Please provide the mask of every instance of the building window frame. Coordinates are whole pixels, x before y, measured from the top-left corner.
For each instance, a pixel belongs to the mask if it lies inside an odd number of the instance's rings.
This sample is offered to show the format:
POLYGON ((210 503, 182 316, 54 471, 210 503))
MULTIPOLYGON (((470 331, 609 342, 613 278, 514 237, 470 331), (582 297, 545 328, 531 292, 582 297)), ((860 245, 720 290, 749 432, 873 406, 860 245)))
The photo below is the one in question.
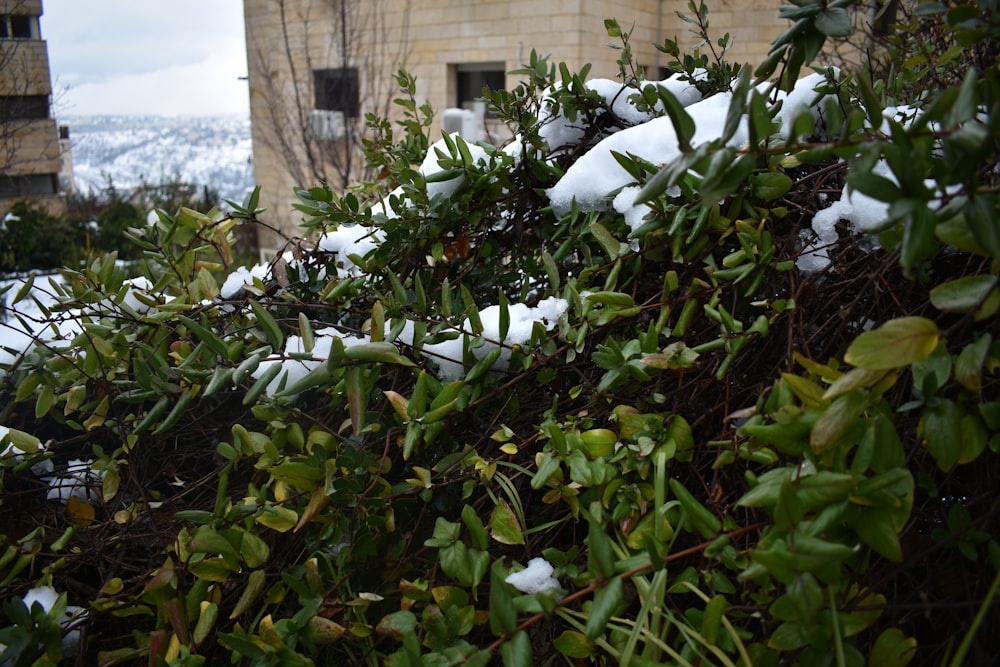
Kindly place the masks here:
POLYGON ((58 174, 50 173, 42 173, 40 174, 0 174, 0 199, 11 199, 44 195, 55 195, 59 193, 58 174))
MULTIPOLYGON (((483 91, 487 86, 492 90, 506 89, 506 64, 500 60, 491 62, 475 62, 457 63, 453 65, 454 99, 455 107, 469 110, 473 110, 476 102, 483 99, 483 91)), ((488 107, 487 114, 491 114, 488 107)))
POLYGON ((50 118, 50 100, 48 95, 13 95, 11 96, 0 96, 0 120, 6 121, 19 120, 42 120, 50 118))
POLYGON ((37 16, 22 14, 0 14, 0 39, 40 39, 40 31, 37 16))

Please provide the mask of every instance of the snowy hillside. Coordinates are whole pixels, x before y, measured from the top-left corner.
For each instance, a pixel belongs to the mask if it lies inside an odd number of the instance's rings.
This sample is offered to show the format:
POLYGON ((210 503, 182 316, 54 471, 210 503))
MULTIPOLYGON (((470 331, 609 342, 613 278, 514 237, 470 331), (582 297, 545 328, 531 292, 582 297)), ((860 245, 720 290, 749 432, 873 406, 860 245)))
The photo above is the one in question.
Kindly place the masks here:
POLYGON ((253 183, 251 156, 250 122, 247 116, 228 115, 200 117, 117 116, 81 116, 60 118, 59 122, 69 126, 75 177, 78 189, 84 192, 106 188, 109 176, 118 190, 127 190, 142 183, 157 184, 173 180, 179 180, 216 189, 224 199, 241 200, 253 183))

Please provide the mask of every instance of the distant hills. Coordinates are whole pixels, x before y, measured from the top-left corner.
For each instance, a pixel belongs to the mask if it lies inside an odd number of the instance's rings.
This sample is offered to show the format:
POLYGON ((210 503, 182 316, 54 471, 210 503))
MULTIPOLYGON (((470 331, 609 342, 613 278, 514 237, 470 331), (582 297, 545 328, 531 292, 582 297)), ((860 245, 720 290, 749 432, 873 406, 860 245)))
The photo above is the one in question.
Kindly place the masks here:
POLYGON ((72 116, 59 118, 60 125, 69 125, 76 186, 82 192, 104 190, 110 180, 119 191, 127 191, 144 183, 153 185, 175 180, 215 189, 225 199, 240 201, 253 185, 250 124, 249 117, 236 115, 196 117, 116 116, 72 116))

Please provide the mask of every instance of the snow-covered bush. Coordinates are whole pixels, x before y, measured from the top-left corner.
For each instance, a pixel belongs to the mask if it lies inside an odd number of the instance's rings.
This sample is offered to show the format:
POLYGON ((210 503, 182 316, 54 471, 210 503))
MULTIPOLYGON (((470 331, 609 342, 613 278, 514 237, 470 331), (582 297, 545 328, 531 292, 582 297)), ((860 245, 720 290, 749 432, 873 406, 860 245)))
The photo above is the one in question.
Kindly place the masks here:
MULTIPOLYGON (((613 86, 532 54, 515 89, 486 94, 514 137, 507 146, 470 145, 458 137, 430 138, 431 110, 415 102, 413 78, 400 71, 400 121, 372 118, 367 160, 380 177, 340 195, 321 185, 298 192, 305 233, 265 266, 236 268, 229 249, 236 226, 267 222, 253 195, 231 214, 180 209, 129 233, 144 252, 145 280, 130 281, 110 256, 50 282, 46 301, 29 281, 8 290, 8 327, 32 330, 34 345, 4 361, 0 583, 19 596, 41 584, 88 610, 75 624, 91 663, 248 664, 528 665, 573 660, 598 664, 903 665, 909 662, 988 661, 998 639, 984 629, 1000 568, 993 480, 1000 449, 998 159, 1000 152, 1000 90, 995 71, 966 67, 962 46, 998 34, 987 4, 951 8, 962 84, 900 100, 894 80, 872 82, 864 72, 806 67, 828 36, 850 30, 849 2, 801 2, 781 10, 793 23, 758 69, 686 56, 666 82, 647 81, 631 60, 628 33, 609 20, 608 34, 621 40, 622 80, 613 86), (49 491, 59 479, 73 483, 71 492, 49 491)), ((51 622, 16 605, 0 635, 57 661, 51 622)), ((694 25, 707 32, 707 11, 692 4, 694 25)))

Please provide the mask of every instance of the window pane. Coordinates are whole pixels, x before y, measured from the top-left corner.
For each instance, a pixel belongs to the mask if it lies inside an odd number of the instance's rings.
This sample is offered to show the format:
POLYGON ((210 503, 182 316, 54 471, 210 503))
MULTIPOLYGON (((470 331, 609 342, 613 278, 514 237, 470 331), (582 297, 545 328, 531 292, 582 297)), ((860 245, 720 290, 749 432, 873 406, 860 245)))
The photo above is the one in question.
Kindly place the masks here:
POLYGON ((27 195, 32 194, 55 194, 57 191, 57 178, 55 174, 37 174, 23 177, 23 194, 27 195))
POLYGON ((357 67, 314 70, 315 108, 321 110, 343 111, 346 118, 355 118, 359 116, 360 107, 359 92, 359 80, 357 67))
POLYGON ((10 16, 11 32, 11 36, 18 38, 32 38, 32 20, 31 16, 15 15, 10 16))
POLYGON ((493 90, 505 89, 505 74, 503 69, 479 70, 463 69, 457 71, 456 89, 457 93, 456 107, 471 109, 474 102, 483 97, 483 89, 487 87, 493 90))
POLYGON ((6 175, 0 175, 0 197, 5 198, 12 198, 16 197, 20 194, 16 178, 6 175))
POLYGON ((44 119, 49 118, 49 103, 48 96, 0 96, 0 121, 5 120, 44 119))

